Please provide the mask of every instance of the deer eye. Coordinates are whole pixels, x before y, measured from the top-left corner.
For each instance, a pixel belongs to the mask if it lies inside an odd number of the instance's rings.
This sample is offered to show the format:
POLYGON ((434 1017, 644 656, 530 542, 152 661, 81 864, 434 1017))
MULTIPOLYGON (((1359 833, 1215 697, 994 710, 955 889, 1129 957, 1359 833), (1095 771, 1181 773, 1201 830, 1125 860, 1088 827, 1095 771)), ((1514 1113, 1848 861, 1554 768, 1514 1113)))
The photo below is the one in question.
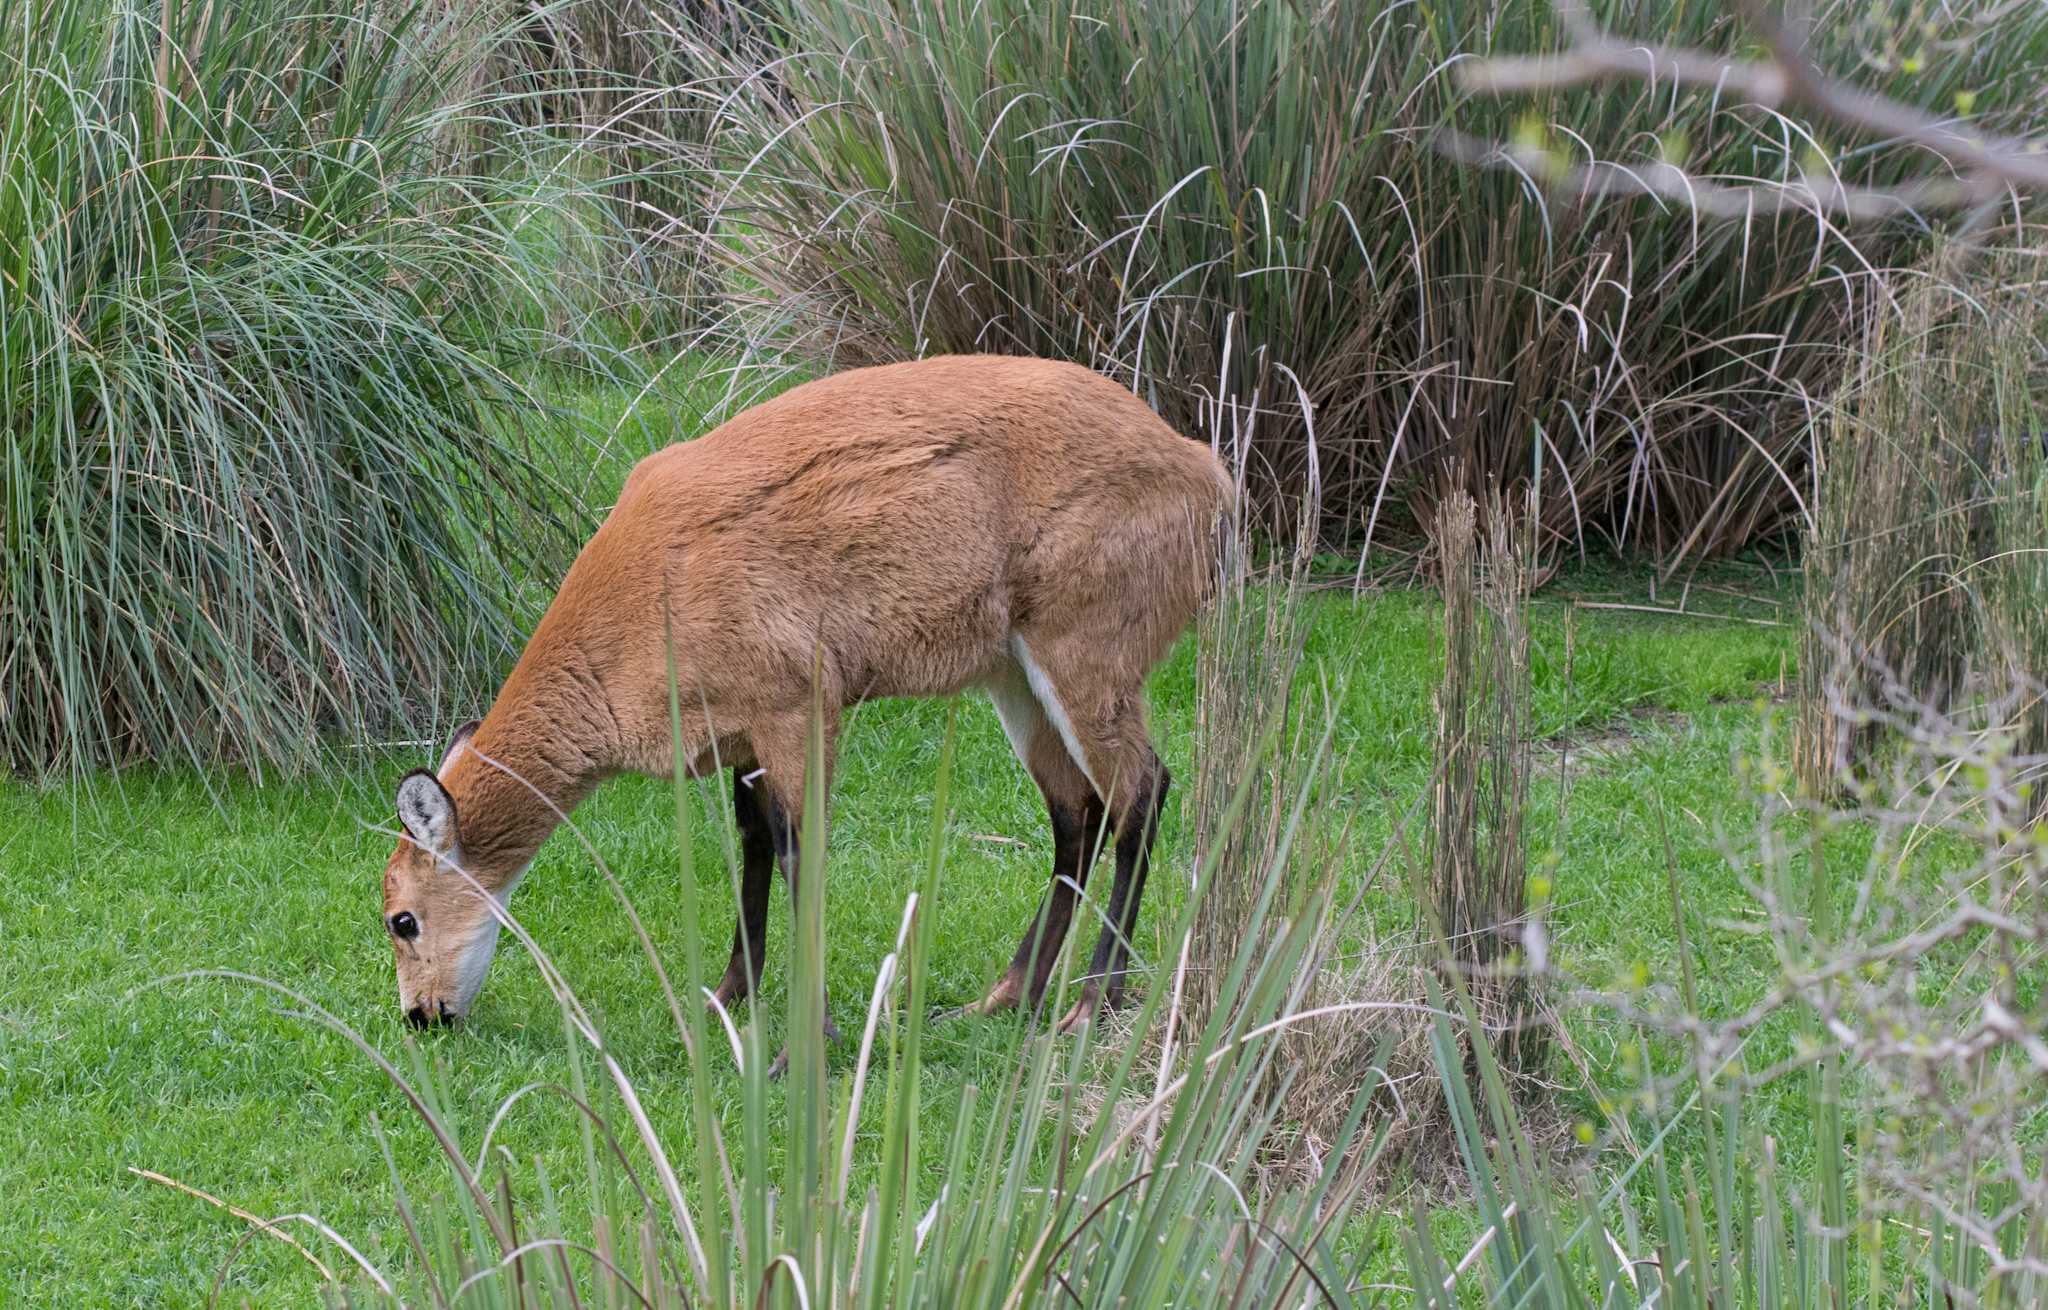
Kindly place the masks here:
POLYGON ((411 912, 401 912, 390 917, 389 928, 393 935, 402 940, 410 940, 416 937, 418 932, 418 922, 411 912))

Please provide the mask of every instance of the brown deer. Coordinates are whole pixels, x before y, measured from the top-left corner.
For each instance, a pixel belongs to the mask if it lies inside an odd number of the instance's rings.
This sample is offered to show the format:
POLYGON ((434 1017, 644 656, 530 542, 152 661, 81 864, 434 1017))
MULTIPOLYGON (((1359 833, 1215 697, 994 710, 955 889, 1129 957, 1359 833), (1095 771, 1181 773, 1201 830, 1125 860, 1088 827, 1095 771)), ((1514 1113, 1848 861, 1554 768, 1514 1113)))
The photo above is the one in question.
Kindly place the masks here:
POLYGON ((556 824, 609 775, 729 768, 742 854, 740 901, 730 962, 713 995, 730 1007, 760 982, 771 864, 794 886, 798 876, 797 823, 806 789, 807 743, 820 701, 828 767, 842 708, 872 697, 930 696, 983 687, 1049 808, 1054 847, 1052 885, 1009 966, 972 1012, 1040 1004, 1107 819, 1115 837, 1116 877, 1083 990, 1060 1027, 1070 1032, 1119 999, 1153 839, 1169 779, 1146 731, 1143 683, 1211 591, 1232 483, 1210 450, 1176 433, 1129 391, 1079 366, 1027 358, 957 356, 851 371, 801 386, 638 463, 610 514, 579 555, 485 718, 457 732, 436 773, 413 771, 396 790, 402 835, 383 875, 384 914, 395 952, 401 1010, 418 1026, 467 1014, 494 953, 499 926, 476 887, 504 901, 556 824), (671 650, 685 734, 679 754, 671 723, 671 650))

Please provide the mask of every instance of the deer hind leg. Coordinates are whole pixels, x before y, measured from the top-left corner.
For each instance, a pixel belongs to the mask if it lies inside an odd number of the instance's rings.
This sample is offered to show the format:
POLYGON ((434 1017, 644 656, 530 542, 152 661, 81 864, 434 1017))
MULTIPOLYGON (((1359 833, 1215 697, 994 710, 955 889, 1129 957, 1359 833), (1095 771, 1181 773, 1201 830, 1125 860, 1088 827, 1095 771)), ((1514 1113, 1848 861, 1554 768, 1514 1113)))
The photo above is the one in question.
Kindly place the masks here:
MULTIPOLYGON (((754 799, 763 811, 777 861, 790 891, 791 906, 794 912, 801 876, 801 819, 807 786, 817 786, 829 797, 830 777, 838 726, 838 713, 828 701, 823 725, 825 776, 814 780, 806 777, 810 722, 810 710, 779 715, 750 726, 749 737, 760 775, 754 779, 754 799)), ((841 1035, 830 1016, 829 992, 823 994, 825 1036, 835 1042, 841 1035)), ((788 1053, 786 1046, 769 1069, 769 1077, 776 1078, 786 1069, 788 1053)), ((815 965, 822 974, 825 961, 819 960, 815 965)))
POLYGON ((967 1013, 986 1015, 1015 1007, 1022 1000, 1034 1013, 1039 1007, 1069 931, 1073 909, 1094 862, 1105 827, 1105 805, 1069 751, 1056 727, 1034 696, 1023 668, 1014 664, 988 689, 1014 750, 1037 784, 1047 805, 1054 846, 1050 885, 1004 973, 982 1000, 964 1008, 967 1013))
POLYGON ((1119 789, 1119 806, 1112 812, 1116 835, 1116 875, 1103 923, 1079 998, 1058 1027, 1062 1033, 1076 1032, 1091 1020, 1100 1005, 1114 1010, 1122 1001, 1134 930, 1170 776, 1148 741, 1140 738, 1141 751, 1132 752, 1131 787, 1119 789))
POLYGON ((1020 633, 1011 644, 1033 694, 1073 761, 1103 801, 1116 838, 1116 873, 1080 998, 1058 1026, 1063 1033, 1085 1026, 1099 1006, 1120 1004, 1150 855, 1170 779, 1149 738, 1144 717, 1142 684, 1146 668, 1093 633, 1038 642, 1020 633))

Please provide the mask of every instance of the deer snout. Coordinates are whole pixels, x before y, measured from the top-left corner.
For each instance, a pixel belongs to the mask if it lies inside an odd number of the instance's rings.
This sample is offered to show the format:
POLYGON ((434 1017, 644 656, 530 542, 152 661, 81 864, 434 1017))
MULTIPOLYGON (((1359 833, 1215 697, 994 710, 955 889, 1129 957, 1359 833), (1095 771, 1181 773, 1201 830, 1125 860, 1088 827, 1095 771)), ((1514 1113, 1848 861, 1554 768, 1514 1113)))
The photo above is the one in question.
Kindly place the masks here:
POLYGON ((447 1003, 445 1000, 430 1004, 417 1002, 404 1012, 407 1022, 415 1028, 424 1029, 436 1025, 453 1025, 458 1017, 451 1012, 447 1003))

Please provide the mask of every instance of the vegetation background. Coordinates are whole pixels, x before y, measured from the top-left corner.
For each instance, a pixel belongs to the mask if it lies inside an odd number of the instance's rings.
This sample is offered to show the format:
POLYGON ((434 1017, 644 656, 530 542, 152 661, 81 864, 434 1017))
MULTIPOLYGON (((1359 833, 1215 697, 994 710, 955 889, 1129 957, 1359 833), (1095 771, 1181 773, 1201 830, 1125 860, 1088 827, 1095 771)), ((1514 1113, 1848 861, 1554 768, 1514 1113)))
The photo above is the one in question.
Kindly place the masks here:
POLYGON ((1783 28, 1756 6, 1180 0, 493 4, 0 0, 0 853, 0 1287, 11 1304, 820 1304, 2033 1304, 2048 1285, 2041 1125, 2044 703, 2041 233, 2025 177, 2047 123, 2048 16, 2010 3, 1821 5, 1800 49, 1907 126, 1856 133, 1812 99, 1751 94, 1783 28), (523 940, 462 1032, 414 1041, 397 1027, 375 898, 393 778, 485 702, 633 459, 805 377, 866 362, 973 349, 1065 356, 1116 376, 1239 471, 1256 544, 1234 589, 1159 675, 1153 706, 1180 788, 1142 930, 1143 1000, 1080 1043, 1050 1042, 1033 1019, 930 1023, 995 973, 1045 864, 1037 802, 979 706, 872 705, 854 718, 829 828, 829 893, 775 919, 773 986, 729 1025, 693 1000, 731 904, 730 836, 717 798, 619 783, 548 847, 513 912, 523 940), (1471 73, 1512 55, 1597 56, 1605 31, 1644 65, 1486 94, 1471 73), (827 983, 848 1042, 802 1040, 827 983), (1651 46, 1724 70, 1695 86, 1651 46), (792 1077, 760 1076, 788 1032, 792 1077))

